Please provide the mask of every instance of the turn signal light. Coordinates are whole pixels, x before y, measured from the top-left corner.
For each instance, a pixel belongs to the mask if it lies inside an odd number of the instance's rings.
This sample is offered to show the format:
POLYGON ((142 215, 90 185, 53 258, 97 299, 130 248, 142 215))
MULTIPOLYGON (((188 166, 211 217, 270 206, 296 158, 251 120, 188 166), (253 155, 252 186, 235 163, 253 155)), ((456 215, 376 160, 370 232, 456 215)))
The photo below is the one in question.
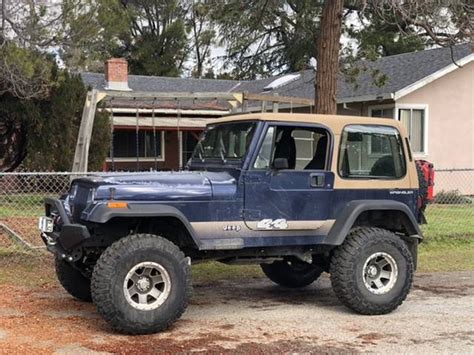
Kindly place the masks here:
POLYGON ((128 203, 124 202, 108 202, 107 204, 108 208, 114 208, 112 209, 123 208, 128 208, 128 203))

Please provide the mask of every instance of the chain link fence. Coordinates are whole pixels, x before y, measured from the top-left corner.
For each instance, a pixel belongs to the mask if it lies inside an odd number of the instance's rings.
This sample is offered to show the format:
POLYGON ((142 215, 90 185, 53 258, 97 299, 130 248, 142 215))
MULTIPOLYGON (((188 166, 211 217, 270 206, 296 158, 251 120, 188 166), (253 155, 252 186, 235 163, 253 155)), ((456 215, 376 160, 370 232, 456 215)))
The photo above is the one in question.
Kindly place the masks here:
MULTIPOLYGON (((94 175, 94 173, 47 172, 21 172, 19 173, 0 173, 0 257, 11 259, 20 259, 26 257, 41 256, 48 255, 41 239, 38 227, 38 219, 45 214, 44 196, 58 197, 68 192, 72 180, 81 176, 94 175)), ((119 173, 107 173, 110 175, 119 173)))
POLYGON ((47 173, 42 172, 38 173, 0 173, 0 254, 4 257, 13 257, 18 258, 36 256, 41 256, 45 249, 38 230, 38 217, 44 215, 44 207, 43 200, 45 196, 57 196, 63 194, 68 190, 71 179, 75 177, 72 173, 47 173))
MULTIPOLYGON (((38 226, 38 218, 44 214, 43 197, 48 196, 59 196, 67 192, 71 181, 75 177, 84 176, 84 174, 62 173, 44 173, 0 173, 0 255, 18 258, 25 256, 39 255, 44 253, 44 246, 39 235, 38 226)), ((428 224, 423 227, 427 241, 434 240, 444 240, 474 238, 474 169, 458 169, 456 170, 437 170, 435 178, 435 200, 427 207, 426 214, 428 224)))
POLYGON ((467 246, 474 238, 474 169, 439 169, 435 171, 435 194, 434 199, 425 212, 428 223, 422 227, 424 232, 426 241, 435 245, 440 241, 443 247, 457 246, 461 243, 467 246))

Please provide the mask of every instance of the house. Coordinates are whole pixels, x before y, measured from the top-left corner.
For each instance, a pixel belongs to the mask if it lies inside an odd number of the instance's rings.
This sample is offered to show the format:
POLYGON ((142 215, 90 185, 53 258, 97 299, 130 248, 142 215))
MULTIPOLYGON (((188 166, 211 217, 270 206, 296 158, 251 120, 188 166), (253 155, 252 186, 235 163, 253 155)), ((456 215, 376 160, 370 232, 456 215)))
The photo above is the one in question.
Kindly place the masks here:
MULTIPOLYGON (((467 44, 453 47, 452 54, 450 48, 441 48, 397 55, 381 58, 374 62, 365 63, 369 70, 359 76, 354 84, 348 83, 341 75, 337 97, 339 114, 393 118, 403 121, 409 132, 412 148, 416 158, 433 161, 439 169, 464 168, 474 168, 473 156, 474 110, 474 56, 471 46, 467 44), (386 84, 379 87, 375 85, 372 74, 375 70, 387 76, 386 84)), ((314 72, 304 70, 297 79, 274 91, 281 95, 305 97, 309 98, 314 97, 314 72)))
MULTIPOLYGON (((337 98, 339 114, 381 117, 401 120, 407 128, 415 158, 427 160, 434 163, 437 169, 474 169, 474 62, 474 55, 470 43, 447 48, 440 48, 385 57, 372 62, 361 62, 356 64, 365 69, 350 83, 341 73, 337 98), (385 82, 379 86, 374 83, 373 73, 386 76, 385 82)), ((111 156, 107 162, 108 168, 129 170, 154 168, 163 169, 177 169, 187 161, 194 146, 199 133, 210 119, 222 116, 232 111, 232 105, 216 100, 198 104, 192 102, 178 107, 176 102, 161 103, 153 110, 135 102, 116 102, 112 110, 114 126, 114 143, 112 149, 115 153, 113 167, 111 156), (157 122, 152 122, 152 114, 157 122)), ((309 70, 260 80, 244 81, 180 78, 127 75, 125 62, 120 61, 108 61, 105 69, 106 75, 94 73, 81 73, 84 83, 94 89, 127 90, 146 92, 205 92, 250 93, 310 99, 314 99, 314 70, 309 70), (122 66, 121 76, 118 81, 114 79, 117 65, 122 66)), ((279 106, 279 111, 308 112, 311 107, 288 103, 279 106)), ((269 110, 262 102, 253 102, 247 107, 248 111, 269 110)), ((383 148, 375 145, 371 149, 374 154, 383 154, 383 148)), ((472 189, 472 182, 468 181, 466 189, 472 189)))
MULTIPOLYGON (((152 98, 147 100, 136 100, 114 99, 104 103, 103 108, 111 113, 113 132, 113 143, 105 166, 105 170, 148 170, 152 169, 167 170, 179 169, 189 159, 200 134, 209 121, 229 113, 229 107, 217 100, 196 103, 186 101, 174 102, 173 100, 156 102, 152 98)), ((105 62, 105 74, 84 72, 80 74, 85 85, 91 88, 102 90, 158 93, 179 92, 228 92, 238 83, 230 80, 214 80, 174 78, 132 75, 128 75, 126 61, 122 59, 112 59, 105 62)))

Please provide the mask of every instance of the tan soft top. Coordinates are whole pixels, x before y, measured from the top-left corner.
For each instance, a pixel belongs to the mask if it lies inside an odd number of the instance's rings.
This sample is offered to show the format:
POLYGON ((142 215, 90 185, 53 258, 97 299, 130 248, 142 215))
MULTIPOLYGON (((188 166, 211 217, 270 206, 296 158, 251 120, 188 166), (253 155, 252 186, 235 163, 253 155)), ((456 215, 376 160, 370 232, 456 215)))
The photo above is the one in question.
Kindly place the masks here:
POLYGON ((342 131, 343 127, 350 124, 366 124, 391 126, 397 128, 404 136, 405 134, 404 127, 397 120, 386 118, 380 118, 356 116, 334 115, 308 114, 292 113, 254 113, 250 114, 232 115, 215 120, 211 120, 211 124, 220 123, 242 121, 252 120, 269 121, 275 121, 301 123, 319 123, 332 129, 336 134, 342 131))
MULTIPOLYGON (((319 123, 331 129, 335 135, 334 140, 334 152, 339 148, 340 135, 343 129, 347 125, 362 125, 366 124, 390 126, 398 129, 403 137, 407 137, 405 128, 400 122, 394 119, 386 118, 379 118, 355 116, 308 114, 276 113, 255 113, 253 114, 231 115, 212 121, 212 123, 219 123, 245 121, 251 120, 285 122, 300 123, 319 123)), ((377 189, 381 188, 386 189, 405 189, 413 188, 418 186, 418 180, 416 168, 414 163, 409 163, 407 169, 407 173, 403 178, 390 180, 374 179, 343 179, 337 173, 335 176, 335 183, 334 188, 339 189, 377 189)), ((338 169, 338 159, 334 157, 331 164, 331 171, 336 172, 338 169)))

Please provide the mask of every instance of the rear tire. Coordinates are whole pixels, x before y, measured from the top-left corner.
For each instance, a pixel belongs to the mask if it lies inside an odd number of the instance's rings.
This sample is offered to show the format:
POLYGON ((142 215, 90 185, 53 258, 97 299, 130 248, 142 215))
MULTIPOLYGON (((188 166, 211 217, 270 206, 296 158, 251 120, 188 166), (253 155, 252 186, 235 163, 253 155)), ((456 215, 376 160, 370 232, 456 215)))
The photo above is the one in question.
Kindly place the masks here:
POLYGON ((319 278, 319 277, 324 270, 318 266, 299 261, 288 261, 276 261, 270 264, 261 264, 261 267, 265 275, 273 282, 281 286, 289 288, 301 288, 309 285, 319 278))
POLYGON ((413 280, 414 264, 412 256, 404 241, 392 232, 378 228, 356 228, 346 238, 343 244, 337 247, 334 251, 330 265, 331 281, 334 292, 341 302, 351 309, 361 314, 371 315, 386 314, 396 309, 407 297, 413 280))
POLYGON ((92 277, 92 298, 99 312, 114 329, 120 332, 131 334, 149 334, 165 330, 182 315, 187 307, 191 287, 190 280, 190 268, 188 260, 178 247, 168 240, 158 236, 147 234, 138 234, 123 238, 109 246, 100 257, 94 269, 92 277))
POLYGON ((91 293, 91 283, 90 279, 85 276, 78 270, 66 261, 57 257, 55 260, 55 268, 58 280, 64 289, 71 295, 77 299, 81 301, 88 302, 92 302, 91 293))

